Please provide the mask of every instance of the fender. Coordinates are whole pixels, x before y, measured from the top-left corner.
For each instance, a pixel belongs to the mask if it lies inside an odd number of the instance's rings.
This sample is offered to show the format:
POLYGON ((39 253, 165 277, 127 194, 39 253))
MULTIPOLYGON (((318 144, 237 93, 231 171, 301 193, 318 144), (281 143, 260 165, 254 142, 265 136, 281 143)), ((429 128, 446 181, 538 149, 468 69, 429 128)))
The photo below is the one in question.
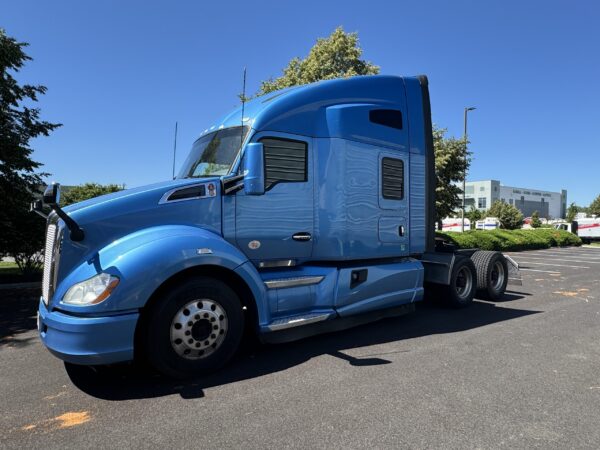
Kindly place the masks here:
POLYGON ((67 275, 57 287, 52 304, 64 311, 95 316, 126 312, 142 308, 156 289, 170 277, 183 270, 198 266, 209 265, 218 266, 235 272, 247 283, 255 298, 260 323, 269 322, 270 315, 266 299, 265 287, 255 267, 248 260, 244 254, 217 234, 202 228, 182 225, 167 225, 153 227, 137 231, 113 242, 98 252, 67 275), (120 277, 120 283, 109 298, 100 304, 82 307, 65 304, 59 301, 73 284, 88 279, 102 271, 120 277))

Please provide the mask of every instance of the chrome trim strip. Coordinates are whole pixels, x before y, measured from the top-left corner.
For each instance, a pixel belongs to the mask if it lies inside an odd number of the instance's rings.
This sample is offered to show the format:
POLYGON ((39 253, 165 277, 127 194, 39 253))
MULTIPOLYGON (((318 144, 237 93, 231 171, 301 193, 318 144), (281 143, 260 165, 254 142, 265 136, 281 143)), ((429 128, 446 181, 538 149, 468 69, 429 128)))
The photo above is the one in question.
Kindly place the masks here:
MULTIPOLYGON (((163 194, 163 195, 159 201, 158 204, 172 203, 193 200, 209 197, 208 195, 191 197, 182 199, 172 200, 169 201, 168 199, 171 195, 177 191, 181 190, 195 187, 207 184, 205 181, 201 183, 197 183, 189 185, 180 186, 172 189, 163 194)), ((207 190, 205 188, 205 193, 207 190)))
POLYGON ((304 277, 299 277, 280 279, 273 280, 269 280, 264 282, 268 289, 287 288, 294 287, 311 285, 320 283, 324 278, 324 276, 306 276, 304 277))
POLYGON ((296 265, 296 261, 292 259, 287 260, 265 261, 263 261, 259 262, 259 268, 267 268, 288 267, 292 267, 296 265))
POLYGON ((270 331, 278 331, 305 325, 311 324, 329 319, 333 314, 331 313, 319 313, 317 314, 310 314, 303 316, 299 316, 286 318, 277 320, 270 324, 266 328, 270 331))

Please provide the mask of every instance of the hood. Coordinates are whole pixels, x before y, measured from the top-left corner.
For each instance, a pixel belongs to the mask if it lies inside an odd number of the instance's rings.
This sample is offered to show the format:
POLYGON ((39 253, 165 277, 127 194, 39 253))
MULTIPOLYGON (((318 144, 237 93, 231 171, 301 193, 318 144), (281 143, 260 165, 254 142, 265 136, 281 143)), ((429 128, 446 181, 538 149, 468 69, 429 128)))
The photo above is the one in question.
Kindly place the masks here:
POLYGON ((107 194, 80 202, 67 206, 63 209, 70 215, 77 211, 94 206, 111 203, 117 201, 120 203, 124 198, 135 196, 136 199, 147 196, 152 197, 158 196, 157 202, 161 198, 164 193, 175 188, 210 181, 217 182, 218 178, 204 179, 175 179, 151 184, 107 194))
MULTIPOLYGON (((70 240, 68 232, 64 234, 59 271, 60 279, 74 266, 93 257, 98 251, 113 242, 134 232, 148 228, 175 225, 188 225, 208 230, 218 235, 222 235, 221 212, 221 185, 218 177, 211 178, 177 179, 126 190, 105 195, 68 206, 64 210, 84 230, 85 238, 77 243, 70 240), (204 185, 205 195, 182 199, 176 197, 166 202, 165 194, 176 190, 204 185)), ((169 194, 169 199, 174 194, 169 194)))

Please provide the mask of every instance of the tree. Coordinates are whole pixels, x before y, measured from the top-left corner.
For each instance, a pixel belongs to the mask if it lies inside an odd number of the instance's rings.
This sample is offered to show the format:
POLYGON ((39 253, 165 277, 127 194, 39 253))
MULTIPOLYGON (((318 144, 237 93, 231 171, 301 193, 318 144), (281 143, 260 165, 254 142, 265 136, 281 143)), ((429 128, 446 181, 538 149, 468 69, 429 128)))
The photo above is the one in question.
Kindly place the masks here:
POLYGON ((379 67, 361 59, 362 51, 360 47, 357 33, 346 33, 340 25, 328 38, 319 38, 316 43, 311 49, 307 57, 303 59, 297 57, 293 58, 283 70, 283 75, 275 79, 271 78, 262 82, 257 95, 261 95, 284 88, 324 80, 349 77, 359 75, 373 75, 379 73, 379 67))
POLYGON ((438 128, 434 126, 433 131, 433 138, 435 155, 436 187, 436 220, 439 224, 443 218, 451 214, 462 205, 461 194, 462 196, 462 188, 458 183, 462 180, 464 175, 470 164, 470 160, 464 140, 460 139, 445 137, 446 129, 438 128))
POLYGON ((117 192, 124 189, 124 185, 121 186, 116 184, 101 185, 101 184, 88 182, 88 183, 73 187, 65 191, 61 196, 61 205, 65 206, 110 193, 117 192))
POLYGON ((496 217, 500 222, 501 228, 508 229, 516 229, 521 227, 523 220, 523 214, 514 206, 498 200, 499 201, 495 201, 487 213, 487 217, 496 217))
POLYGON ((465 217, 468 218, 471 224, 471 229, 474 229, 477 221, 482 219, 484 216, 484 214, 472 205, 469 211, 465 212, 465 217))
POLYGON ((0 28, 0 196, 2 203, 0 210, 0 255, 12 255, 21 270, 27 276, 41 267, 45 222, 29 211, 29 205, 42 182, 42 177, 48 175, 37 171, 42 165, 31 158, 33 150, 30 146, 30 140, 47 135, 61 125, 40 120, 40 109, 31 106, 46 92, 46 87, 39 85, 19 84, 13 76, 31 59, 23 50, 29 44, 17 42, 14 38, 7 36, 4 30, 0 28))
POLYGON ((542 223, 539 216, 539 212, 537 210, 533 212, 531 218, 531 227, 533 228, 537 228, 541 227, 542 223))
POLYGON ((579 209, 576 204, 573 201, 569 206, 567 210, 566 219, 566 221, 570 223, 574 221, 576 216, 579 211, 579 209))
POLYGON ((589 214, 597 216, 597 217, 600 216, 600 195, 598 195, 593 201, 588 208, 589 214))

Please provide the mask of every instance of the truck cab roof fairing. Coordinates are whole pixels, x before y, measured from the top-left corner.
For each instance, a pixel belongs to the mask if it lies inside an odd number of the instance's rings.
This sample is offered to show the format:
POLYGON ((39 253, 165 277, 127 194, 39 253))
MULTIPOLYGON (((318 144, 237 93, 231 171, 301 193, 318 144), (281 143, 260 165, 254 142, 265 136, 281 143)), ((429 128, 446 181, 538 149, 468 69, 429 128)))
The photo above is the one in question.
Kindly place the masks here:
MULTIPOLYGON (((369 104, 392 108, 400 103, 400 97, 404 95, 404 77, 378 75, 376 76, 359 76, 343 79, 329 80, 281 90, 254 99, 244 104, 244 124, 249 124, 255 131, 275 131, 315 137, 336 137, 331 135, 324 112, 330 106, 346 104, 369 104)), ((207 133, 222 127, 237 126, 241 124, 241 105, 203 133, 207 133)))

